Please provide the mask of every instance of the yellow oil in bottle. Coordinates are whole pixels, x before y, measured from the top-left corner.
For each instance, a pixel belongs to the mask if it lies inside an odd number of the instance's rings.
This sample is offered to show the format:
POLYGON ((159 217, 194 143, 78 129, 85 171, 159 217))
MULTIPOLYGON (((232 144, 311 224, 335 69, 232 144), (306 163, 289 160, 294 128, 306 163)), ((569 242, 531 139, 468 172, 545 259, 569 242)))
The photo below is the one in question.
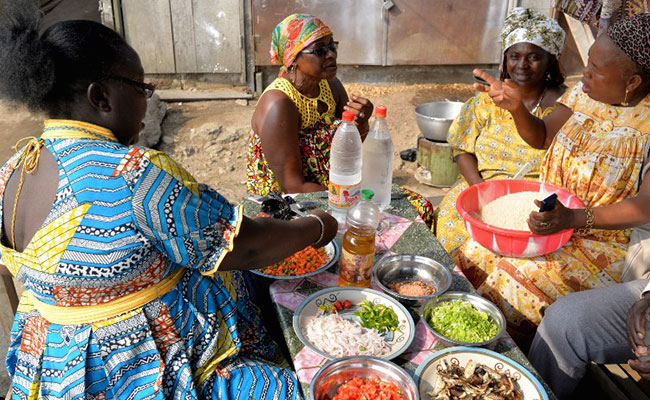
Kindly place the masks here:
POLYGON ((357 228, 350 226, 343 238, 342 254, 340 259, 339 280, 339 286, 347 286, 370 287, 372 268, 374 264, 375 246, 375 230, 364 227, 357 228))

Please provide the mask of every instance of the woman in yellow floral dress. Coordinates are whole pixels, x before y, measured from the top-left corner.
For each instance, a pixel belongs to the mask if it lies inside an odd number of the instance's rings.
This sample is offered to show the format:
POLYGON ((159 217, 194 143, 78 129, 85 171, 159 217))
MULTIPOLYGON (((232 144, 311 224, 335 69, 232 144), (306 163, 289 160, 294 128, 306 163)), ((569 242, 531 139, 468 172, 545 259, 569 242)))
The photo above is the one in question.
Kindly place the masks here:
POLYGON ((474 85, 480 90, 488 93, 498 106, 509 110, 523 139, 534 148, 548 148, 540 172, 542 181, 565 189, 580 198, 587 207, 569 210, 559 203, 552 211, 530 213, 528 224, 534 234, 546 235, 570 228, 577 229, 568 244, 552 254, 528 259, 499 257, 470 239, 455 252, 455 260, 481 294, 496 303, 507 317, 510 334, 528 341, 542 318, 544 309, 557 298, 568 293, 611 285, 620 281, 629 239, 629 229, 650 222, 650 180, 646 180, 639 186, 640 175, 647 158, 650 141, 650 68, 650 14, 641 14, 616 23, 591 46, 589 59, 582 81, 560 99, 558 108, 543 120, 534 117, 523 107, 517 86, 512 82, 499 82, 480 71, 474 71, 488 81, 492 86, 474 85))
MULTIPOLYGON (((529 161, 532 166, 525 179, 538 179, 539 169, 545 150, 533 148, 519 137, 513 120, 509 112, 498 107, 487 93, 480 93, 467 101, 450 128, 447 140, 453 147, 453 155, 460 168, 461 176, 442 200, 436 220, 436 235, 443 247, 450 253, 460 246, 468 237, 464 222, 456 209, 456 200, 459 194, 470 185, 489 180, 511 178, 529 161)), ((529 9, 515 8, 507 18, 501 36, 504 55, 500 80, 511 79, 521 87, 524 104, 536 117, 543 118, 555 108, 555 102, 564 92, 564 79, 557 59, 565 45, 565 33, 555 20, 529 9)))

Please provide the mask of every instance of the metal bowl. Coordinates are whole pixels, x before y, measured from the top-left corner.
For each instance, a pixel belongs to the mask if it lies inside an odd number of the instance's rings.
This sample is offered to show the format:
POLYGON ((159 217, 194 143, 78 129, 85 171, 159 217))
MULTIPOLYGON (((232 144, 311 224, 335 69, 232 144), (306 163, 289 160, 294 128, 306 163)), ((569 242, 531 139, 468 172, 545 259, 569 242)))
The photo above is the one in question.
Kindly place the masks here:
POLYGON ((436 261, 426 257, 414 255, 395 255, 382 258, 373 269, 373 275, 375 280, 382 290, 399 301, 407 307, 412 307, 417 306, 436 296, 440 295, 448 290, 452 282, 452 275, 448 268, 436 261), (389 286, 393 283, 418 280, 433 285, 436 289, 436 293, 426 296, 408 296, 402 295, 390 289, 389 286))
POLYGON ((418 105, 415 109, 416 122, 423 135, 428 139, 441 142, 446 142, 448 130, 453 121, 459 113, 463 104, 462 102, 438 101, 440 102, 431 102, 418 105))
POLYGON ((404 400, 419 400, 419 395, 415 383, 409 374, 396 365, 388 361, 377 358, 364 356, 356 356, 339 359, 328 363, 319 370, 314 377, 310 385, 309 399, 314 400, 329 400, 333 398, 341 385, 355 377, 371 379, 377 376, 384 381, 395 383, 401 391, 404 400))
POLYGON ((424 320, 425 325, 438 340, 449 346, 461 346, 492 347, 496 344, 497 340, 503 335, 506 327, 506 321, 500 310, 491 302, 478 295, 462 292, 449 292, 434 298, 420 307, 420 317, 424 320), (489 313, 498 326, 498 333, 492 338, 484 342, 472 343, 457 341, 446 337, 439 333, 429 325, 426 318, 427 312, 441 302, 459 300, 466 301, 472 304, 477 310, 489 313))

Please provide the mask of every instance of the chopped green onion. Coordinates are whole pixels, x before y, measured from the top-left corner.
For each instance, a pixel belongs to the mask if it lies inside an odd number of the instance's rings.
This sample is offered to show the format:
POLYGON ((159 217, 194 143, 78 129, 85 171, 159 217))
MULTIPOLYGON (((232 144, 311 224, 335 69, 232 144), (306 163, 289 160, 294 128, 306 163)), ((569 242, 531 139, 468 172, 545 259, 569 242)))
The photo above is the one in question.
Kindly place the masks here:
POLYGON ((447 338, 457 341, 469 343, 477 343, 486 341, 494 337, 498 334, 498 325, 487 312, 482 312, 476 309, 468 302, 460 300, 453 300, 440 303, 429 310, 425 316, 427 323, 435 330, 447 338))

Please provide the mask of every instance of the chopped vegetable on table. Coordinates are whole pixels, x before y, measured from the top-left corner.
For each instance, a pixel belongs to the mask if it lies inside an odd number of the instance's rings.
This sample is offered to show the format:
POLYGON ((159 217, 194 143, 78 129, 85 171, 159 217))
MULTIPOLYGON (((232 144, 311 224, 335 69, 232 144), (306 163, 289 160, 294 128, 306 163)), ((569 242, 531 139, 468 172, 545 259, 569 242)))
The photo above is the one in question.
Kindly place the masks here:
POLYGON ((382 400, 403 400, 402 392, 395 383, 390 382, 386 382, 377 377, 370 379, 365 379, 356 377, 340 386, 333 400, 373 400, 377 399, 382 400))
POLYGON ((292 255, 280 262, 264 268, 260 269, 260 272, 268 275, 279 276, 298 276, 312 272, 321 267, 327 263, 327 251, 323 248, 316 249, 310 246, 292 255))
POLYGON ((498 334, 498 325, 488 313, 477 310, 468 302, 460 300, 453 300, 440 303, 429 310, 425 317, 430 326, 439 333, 448 338, 454 340, 469 343, 477 343, 486 341, 494 337, 498 334))
POLYGON ((400 331, 398 327, 399 323, 398 318, 394 310, 381 304, 372 304, 367 300, 362 301, 359 305, 362 309, 354 313, 356 315, 361 319, 361 325, 366 328, 375 329, 381 332, 386 330, 395 331, 400 331))

